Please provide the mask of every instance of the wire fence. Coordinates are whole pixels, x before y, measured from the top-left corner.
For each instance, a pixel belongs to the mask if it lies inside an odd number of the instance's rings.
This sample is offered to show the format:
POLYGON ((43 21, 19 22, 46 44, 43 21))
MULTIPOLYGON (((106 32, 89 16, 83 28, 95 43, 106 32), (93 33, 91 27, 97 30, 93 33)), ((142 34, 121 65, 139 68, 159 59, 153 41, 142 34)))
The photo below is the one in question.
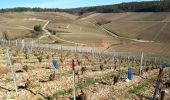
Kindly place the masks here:
MULTIPOLYGON (((83 53, 90 53, 96 55, 100 55, 111 56, 115 57, 116 56, 120 56, 125 58, 129 57, 133 57, 135 59, 139 59, 137 60, 141 59, 141 56, 142 52, 124 52, 108 51, 103 51, 103 50, 90 47, 85 47, 77 45, 73 46, 67 46, 59 44, 45 44, 35 43, 34 41, 30 42, 26 42, 23 40, 7 40, 1 39, 0 42, 1 45, 4 46, 14 46, 24 48, 26 47, 32 49, 38 48, 46 50, 52 49, 50 50, 66 51, 76 52, 83 53)), ((144 55, 144 61, 152 60, 154 61, 165 62, 170 63, 170 55, 168 54, 163 55, 147 52, 145 52, 144 55)))

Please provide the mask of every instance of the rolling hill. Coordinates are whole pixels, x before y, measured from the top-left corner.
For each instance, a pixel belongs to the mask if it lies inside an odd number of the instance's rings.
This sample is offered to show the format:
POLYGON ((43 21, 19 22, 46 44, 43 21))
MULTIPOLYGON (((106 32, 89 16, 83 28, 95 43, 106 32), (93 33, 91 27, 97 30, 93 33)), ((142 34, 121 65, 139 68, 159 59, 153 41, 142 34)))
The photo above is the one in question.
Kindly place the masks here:
POLYGON ((142 51, 149 52, 153 52, 160 51, 158 53, 169 52, 170 36, 169 32, 170 18, 169 8, 169 2, 160 2, 154 1, 152 2, 135 2, 118 4, 93 7, 89 7, 70 9, 53 9, 31 8, 21 8, 5 9, 1 9, 0 18, 1 25, 0 26, 0 37, 3 38, 6 32, 9 39, 24 39, 29 41, 32 40, 38 41, 42 43, 50 43, 54 44, 54 43, 66 45, 74 45, 77 43, 83 44, 84 46, 100 48, 104 50, 113 50, 127 52, 125 51, 131 52, 135 52, 134 51, 138 52, 143 50, 140 48, 147 48, 147 43, 150 48, 142 51), (34 38, 30 37, 33 29, 35 25, 40 25, 45 28, 38 37, 34 38), (163 46, 167 47, 167 49, 164 49, 165 51, 160 50, 163 46), (135 49, 126 49, 127 47, 125 45, 135 49), (152 51, 151 49, 155 49, 157 51, 152 51), (141 7, 138 5, 144 5, 141 7), (52 34, 49 37, 48 34, 52 34))
POLYGON ((133 43, 121 45, 109 45, 111 46, 106 49, 119 51, 126 52, 132 52, 136 51, 141 52, 142 50, 146 52, 154 52, 165 53, 169 52, 170 35, 169 31, 170 19, 170 13, 168 12, 156 12, 158 13, 150 12, 127 12, 125 13, 94 13, 84 17, 80 17, 79 21, 80 20, 87 21, 100 25, 99 26, 104 28, 112 32, 112 34, 115 34, 120 37, 124 37, 130 39, 142 40, 146 41, 150 41, 150 43, 133 43), (167 49, 162 49, 162 47, 163 46, 167 49))
POLYGON ((107 33, 97 26, 92 23, 85 21, 78 20, 78 16, 63 12, 31 12, 27 11, 29 12, 11 12, 1 13, 0 16, 1 25, 0 26, 0 34, 1 38, 4 38, 4 33, 6 33, 8 38, 13 40, 14 39, 24 39, 27 41, 32 41, 32 40, 41 42, 42 43, 57 43, 65 45, 75 45, 75 43, 79 43, 84 44, 89 47, 105 48, 111 44, 118 44, 124 42, 130 42, 129 40, 119 39, 112 37, 110 37, 107 33), (42 31, 40 35, 36 38, 32 37, 31 36, 33 29, 35 25, 40 25, 50 32, 52 36, 47 36, 46 32, 42 31), (52 33, 53 31, 55 34, 52 33))

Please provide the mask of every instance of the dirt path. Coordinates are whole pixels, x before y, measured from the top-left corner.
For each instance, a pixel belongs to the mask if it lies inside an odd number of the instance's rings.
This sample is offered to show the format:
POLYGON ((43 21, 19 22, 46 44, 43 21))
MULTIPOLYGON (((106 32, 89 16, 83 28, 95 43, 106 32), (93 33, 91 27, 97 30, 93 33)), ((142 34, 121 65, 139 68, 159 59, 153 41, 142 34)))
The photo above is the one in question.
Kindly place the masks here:
POLYGON ((49 20, 40 19, 34 18, 31 18, 27 19, 23 19, 26 20, 33 20, 37 21, 46 22, 43 26, 42 29, 47 35, 51 35, 51 33, 47 30, 45 29, 46 27, 50 22, 49 20))
MULTIPOLYGON (((44 37, 44 35, 38 38, 36 42, 39 40, 48 36, 51 36, 55 38, 56 40, 51 42, 53 43, 57 40, 59 40, 64 42, 73 44, 78 45, 82 45, 83 46, 87 44, 79 43, 75 42, 66 40, 64 39, 62 39, 54 35, 50 35, 52 34, 46 29, 47 25, 51 22, 48 20, 39 19, 33 18, 35 19, 31 19, 29 20, 34 20, 46 22, 43 26, 42 29, 45 33, 46 34, 44 37)), ((69 29, 70 25, 69 23, 67 27, 68 27, 69 29)))
POLYGON ((42 28, 42 29, 47 35, 51 35, 51 33, 47 30, 45 29, 47 25, 48 25, 50 21, 47 21, 42 28))
POLYGON ((127 37, 120 36, 109 30, 104 27, 91 22, 87 22, 90 23, 94 24, 100 28, 105 31, 112 36, 117 38, 129 40, 137 42, 154 42, 152 41, 144 40, 140 40, 131 38, 127 38, 127 37))
MULTIPOLYGON (((113 37, 127 40, 138 42, 144 43, 149 42, 153 42, 155 41, 144 40, 140 40, 126 37, 120 36, 109 30, 102 26, 98 25, 95 23, 89 22, 91 21, 87 21, 85 22, 93 24, 97 26, 102 30, 106 32, 113 37)), ((113 47, 111 46, 115 44, 112 44, 105 49, 106 50, 107 50, 111 47, 113 47)))

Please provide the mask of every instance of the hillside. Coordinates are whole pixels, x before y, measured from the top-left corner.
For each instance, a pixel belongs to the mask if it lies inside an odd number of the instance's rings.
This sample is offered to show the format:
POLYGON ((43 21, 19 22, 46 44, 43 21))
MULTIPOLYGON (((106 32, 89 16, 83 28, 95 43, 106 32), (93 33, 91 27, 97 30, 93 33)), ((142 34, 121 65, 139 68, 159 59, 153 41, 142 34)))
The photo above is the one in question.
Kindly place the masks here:
MULTIPOLYGON (((33 40, 37 42, 54 44, 73 45, 78 44, 90 47, 102 48, 104 50, 130 51, 121 47, 125 47, 124 44, 128 45, 134 45, 131 47, 138 49, 133 49, 137 52, 142 49, 136 45, 132 44, 138 43, 143 44, 150 42, 150 48, 158 47, 154 49, 158 50, 161 49, 161 46, 155 46, 155 44, 159 43, 164 46, 165 44, 169 45, 170 41, 169 27, 170 17, 169 9, 170 2, 166 1, 159 2, 157 1, 150 1, 148 2, 134 2, 118 4, 93 7, 89 7, 69 9, 45 8, 22 8, 22 7, 6 9, 1 9, 0 20, 1 23, 0 28, 0 37, 3 38, 5 37, 4 33, 6 33, 9 39, 24 39, 28 41, 33 40), (32 37, 34 33, 32 32, 35 25, 40 25, 44 28, 40 35, 36 36, 37 37, 32 37), (47 35, 52 34, 49 36, 47 35)), ((153 52, 151 51, 148 49, 149 52, 153 52)), ((165 50, 168 51, 169 49, 165 50)))
POLYGON ((139 39, 144 40, 148 40, 157 42, 161 42, 168 43, 170 42, 169 38, 170 38, 169 30, 170 14, 169 12, 164 13, 166 12, 152 13, 151 12, 145 13, 133 13, 131 12, 127 13, 106 13, 108 14, 102 13, 98 13, 92 14, 86 17, 80 19, 82 20, 86 20, 94 23, 99 24, 103 27, 111 31, 120 36, 131 38, 139 39))
POLYGON ((97 26, 93 24, 86 21, 77 20, 79 16, 76 16, 68 13, 62 12, 32 12, 26 11, 28 12, 11 12, 1 13, 0 16, 0 23, 1 21, 0 30, 0 38, 4 40, 6 36, 9 40, 19 39, 23 39, 27 41, 31 41, 33 40, 37 42, 44 43, 48 43, 52 44, 54 43, 66 45, 75 45, 76 43, 83 44, 89 47, 105 48, 111 44, 118 44, 124 42, 130 42, 129 40, 119 39, 112 37, 110 37, 107 33, 97 26), (34 35, 36 34, 33 30, 35 25, 40 25, 44 27, 43 31, 38 34, 40 35, 34 35), (52 34, 49 36, 47 35, 52 34))
MULTIPOLYGON (((42 43, 57 43, 65 45, 76 45, 73 43, 80 43, 85 45, 89 47, 94 47, 112 50, 111 48, 115 46, 119 46, 113 49, 120 51, 119 47, 125 47, 121 44, 129 44, 134 43, 151 41, 157 43, 165 44, 169 44, 170 40, 169 41, 170 36, 169 32, 170 12, 161 12, 157 13, 149 12, 143 12, 137 13, 133 12, 123 13, 94 13, 84 14, 81 16, 77 16, 70 14, 62 12, 8 12, 1 14, 0 19, 1 23, 0 28, 0 35, 3 39, 6 32, 9 39, 24 39, 28 41, 32 40, 41 42, 42 43), (47 37, 45 31, 41 32, 43 33, 37 37, 32 37, 32 32, 34 25, 39 25, 43 26, 47 23, 45 29, 49 31, 54 31, 49 34, 56 34, 47 37), (110 35, 114 34, 122 38, 117 38, 110 35), (45 22, 49 21, 49 23, 45 22)), ((141 50, 139 47, 134 47, 136 51, 141 50)), ((158 51, 162 47, 156 46, 158 51)), ((123 49, 123 51, 128 51, 130 50, 123 49)), ((152 48, 152 45, 149 47, 152 48)))
POLYGON ((27 11, 40 12, 66 12, 77 15, 80 15, 91 12, 98 13, 112 13, 129 12, 169 12, 170 10, 170 1, 166 0, 164 1, 146 1, 136 2, 132 2, 116 4, 106 5, 98 6, 88 7, 72 8, 67 9, 51 8, 43 8, 35 7, 37 8, 21 7, 11 8, 3 9, 3 7, 0 11, 0 13, 9 12, 23 12, 27 11))
POLYGON ((135 39, 136 41, 136 43, 133 43, 117 44, 118 45, 112 44, 106 48, 106 50, 124 52, 140 52, 144 51, 145 53, 150 52, 157 54, 161 54, 162 56, 170 53, 169 51, 170 49, 169 47, 170 43, 169 24, 170 26, 170 13, 168 12, 156 12, 158 13, 150 12, 129 12, 125 13, 95 13, 84 16, 83 15, 79 17, 80 19, 78 20, 87 21, 94 23, 100 27, 107 30, 111 33, 110 36, 127 39, 131 40, 135 39), (137 41, 138 39, 139 41, 138 43, 137 41))
POLYGON ((69 9, 47 8, 29 8, 21 7, 17 8, 1 9, 0 12, 0 100, 31 100, 57 100, 127 100, 141 100, 145 99, 160 100, 170 100, 170 28, 170 6, 170 2, 163 2, 154 1, 150 2, 134 2, 102 6, 69 9))

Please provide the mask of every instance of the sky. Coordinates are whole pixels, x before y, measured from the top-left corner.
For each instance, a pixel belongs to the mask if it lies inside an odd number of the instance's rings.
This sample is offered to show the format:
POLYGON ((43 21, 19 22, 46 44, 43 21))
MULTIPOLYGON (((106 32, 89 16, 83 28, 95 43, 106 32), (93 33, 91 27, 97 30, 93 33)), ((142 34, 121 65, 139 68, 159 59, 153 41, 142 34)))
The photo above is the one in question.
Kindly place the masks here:
POLYGON ((123 2, 138 1, 149 1, 147 0, 0 0, 0 8, 7 8, 22 7, 34 7, 49 8, 63 8, 61 9, 68 8, 73 8, 82 7, 95 6, 102 5, 115 4, 123 2))

